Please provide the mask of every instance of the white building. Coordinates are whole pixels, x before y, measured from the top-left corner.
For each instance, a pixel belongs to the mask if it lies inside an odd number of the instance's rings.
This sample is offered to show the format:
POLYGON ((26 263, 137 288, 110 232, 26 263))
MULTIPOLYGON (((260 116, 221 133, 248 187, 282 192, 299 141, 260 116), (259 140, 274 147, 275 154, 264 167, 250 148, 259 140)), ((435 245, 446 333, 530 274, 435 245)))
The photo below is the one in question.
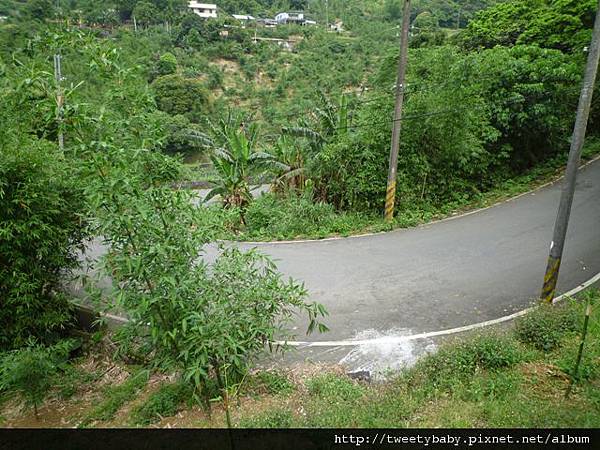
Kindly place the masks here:
POLYGON ((305 21, 304 13, 300 12, 284 12, 276 15, 275 20, 280 24, 294 23, 303 25, 305 21))
POLYGON ((252 21, 256 20, 255 17, 254 17, 250 15, 246 15, 232 14, 232 15, 236 20, 243 21, 252 21))
POLYGON ((217 18, 217 6, 218 5, 214 4, 199 3, 193 0, 188 3, 188 7, 192 10, 192 12, 200 17, 205 18, 217 18))

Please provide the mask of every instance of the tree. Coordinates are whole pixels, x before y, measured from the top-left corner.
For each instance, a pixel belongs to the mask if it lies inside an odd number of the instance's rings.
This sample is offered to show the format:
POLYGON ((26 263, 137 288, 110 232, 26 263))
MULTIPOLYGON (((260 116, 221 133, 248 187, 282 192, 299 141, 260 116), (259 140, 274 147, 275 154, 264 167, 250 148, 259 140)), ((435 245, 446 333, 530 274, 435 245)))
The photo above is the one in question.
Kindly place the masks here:
POLYGON ((0 310, 0 349, 17 348, 33 337, 43 342, 52 342, 72 321, 71 308, 66 297, 59 289, 62 276, 78 265, 76 250, 81 248, 85 233, 85 209, 81 181, 77 176, 77 171, 50 142, 24 135, 14 137, 0 146, 0 261, 0 296, 2 303, 0 310))
POLYGON ((159 117, 158 122, 163 129, 164 135, 161 141, 161 146, 164 151, 169 154, 180 154, 185 155, 201 153, 205 149, 196 137, 200 132, 199 127, 195 124, 191 123, 185 116, 181 115, 171 116, 165 113, 159 112, 159 117))
POLYGON ((41 21, 54 16, 54 7, 53 3, 49 0, 33 0, 27 2, 26 8, 26 12, 32 19, 41 21))
POLYGON ((131 19, 132 14, 133 10, 136 6, 137 0, 114 0, 115 6, 120 18, 123 22, 131 19))
POLYGON ((397 20, 401 18, 402 14, 402 6, 400 0, 386 0, 384 7, 385 16, 390 20, 397 20))
POLYGON ((594 12, 598 2, 594 0, 511 0, 497 5, 480 12, 474 20, 470 22, 462 38, 464 45, 468 48, 484 47, 489 48, 499 45, 537 44, 542 47, 558 49, 569 52, 579 51, 589 44, 593 22, 594 12))
POLYGON ((161 55, 159 60, 157 69, 159 76, 174 74, 177 70, 177 59, 172 53, 168 52, 161 55))
POLYGON ((283 127, 283 134, 307 140, 309 147, 308 156, 310 158, 308 174, 315 183, 315 193, 319 199, 332 201, 335 205, 340 206, 339 200, 329 197, 329 186, 339 175, 339 171, 329 163, 332 159, 328 152, 332 147, 327 145, 337 142, 342 141, 349 135, 352 116, 351 108, 347 95, 341 95, 337 104, 330 101, 325 95, 321 95, 320 106, 314 109, 312 123, 305 122, 295 127, 283 127))
POLYGON ((439 27, 439 22, 437 18, 430 12, 426 11, 418 15, 413 22, 414 27, 421 30, 433 30, 439 27))
POLYGON ((135 6, 132 12, 132 16, 135 17, 136 21, 143 26, 148 26, 155 23, 159 22, 159 15, 158 11, 153 4, 147 1, 138 1, 135 6))
POLYGON ((291 136, 285 134, 280 136, 274 146, 269 152, 272 158, 269 162, 268 166, 275 174, 275 179, 272 184, 272 189, 279 192, 284 191, 295 191, 299 194, 304 189, 307 179, 306 157, 304 147, 296 141, 292 140, 291 136))
POLYGON ((155 93, 156 99, 159 109, 173 115, 183 115, 192 121, 197 121, 210 110, 210 106, 209 93, 200 80, 190 78, 186 78, 178 74, 172 74, 159 77, 152 83, 152 87, 155 93))

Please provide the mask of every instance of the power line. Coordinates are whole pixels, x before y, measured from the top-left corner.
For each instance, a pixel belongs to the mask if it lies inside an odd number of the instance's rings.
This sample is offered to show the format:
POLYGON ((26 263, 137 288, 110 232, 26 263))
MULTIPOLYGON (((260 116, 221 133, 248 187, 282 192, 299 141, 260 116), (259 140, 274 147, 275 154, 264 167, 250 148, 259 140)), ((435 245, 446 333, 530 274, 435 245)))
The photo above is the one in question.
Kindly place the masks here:
MULTIPOLYGON (((438 110, 430 112, 417 114, 408 115, 398 119, 390 119, 383 121, 373 121, 357 125, 349 125, 346 127, 336 127, 331 130, 335 131, 343 129, 353 129, 369 127, 374 125, 391 124, 397 121, 408 121, 428 117, 443 115, 447 115, 468 110, 478 109, 476 110, 486 109, 489 105, 483 105, 481 106, 467 106, 459 108, 453 108, 438 110)), ((520 99, 516 99, 502 104, 503 106, 512 105, 523 101, 520 99)))
MULTIPOLYGON (((478 82, 497 78, 497 75, 490 74, 485 76, 477 73, 471 75, 477 79, 471 83, 465 83, 458 80, 448 81, 441 83, 417 82, 407 84, 408 88, 403 91, 406 95, 428 92, 433 93, 440 89, 455 86, 461 88, 467 89, 475 86, 478 82), (410 87, 416 85, 414 84, 420 85, 420 88, 410 87)), ((386 100, 389 100, 389 94, 369 98, 365 100, 350 99, 349 104, 355 106, 386 100)), ((299 117, 299 113, 288 113, 286 114, 277 114, 269 115, 270 120, 285 120, 299 117)), ((338 105, 329 105, 328 107, 318 109, 326 109, 332 111, 337 111, 342 107, 338 105)), ((262 107, 258 105, 252 108, 252 112, 256 112, 262 107)))

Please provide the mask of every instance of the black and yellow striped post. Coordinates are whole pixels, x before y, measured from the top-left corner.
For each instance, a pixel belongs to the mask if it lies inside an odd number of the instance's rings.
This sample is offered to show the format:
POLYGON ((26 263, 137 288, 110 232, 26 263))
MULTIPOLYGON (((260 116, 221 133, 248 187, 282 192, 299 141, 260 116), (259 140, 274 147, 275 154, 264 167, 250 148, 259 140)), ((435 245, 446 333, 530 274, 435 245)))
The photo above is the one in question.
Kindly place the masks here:
POLYGON ((544 278, 544 282, 542 290, 541 299, 546 302, 550 303, 553 301, 557 283, 558 279, 558 274, 560 266, 560 260, 549 255, 546 271, 544 278))
POLYGON ((386 221, 390 221, 393 219, 394 209, 395 198, 396 182, 394 179, 393 181, 389 182, 387 187, 385 203, 385 217, 386 221))
POLYGON ((403 102, 404 98, 404 87, 408 54, 408 43, 410 19, 410 0, 405 0, 404 3, 400 50, 400 54, 396 86, 396 96, 392 135, 386 195, 385 202, 385 220, 388 222, 392 221, 394 213, 398 156, 399 150, 403 102))
POLYGON ((598 4, 591 45, 589 51, 584 79, 579 101, 566 171, 550 251, 541 297, 542 301, 552 302, 554 298, 571 210, 575 189, 577 173, 580 160, 581 151, 584 143, 594 87, 600 55, 600 0, 598 0, 598 4))

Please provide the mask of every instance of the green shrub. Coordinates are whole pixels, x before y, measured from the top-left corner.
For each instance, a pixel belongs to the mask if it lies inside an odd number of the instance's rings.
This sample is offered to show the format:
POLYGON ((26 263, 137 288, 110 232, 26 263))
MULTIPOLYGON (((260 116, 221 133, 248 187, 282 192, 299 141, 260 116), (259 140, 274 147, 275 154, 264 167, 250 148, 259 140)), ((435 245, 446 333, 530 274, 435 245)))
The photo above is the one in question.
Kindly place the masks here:
POLYGON ((85 207, 81 181, 75 169, 53 145, 44 140, 23 137, 0 144, 0 250, 0 349, 11 349, 20 347, 33 337, 45 342, 53 341, 70 322, 72 315, 66 296, 59 292, 60 277, 78 265, 76 249, 80 247, 85 236, 85 207))
POLYGON ((411 371, 412 376, 424 377, 426 383, 430 383, 434 387, 447 387, 456 381, 466 380, 480 370, 497 370, 507 368, 525 360, 528 355, 519 346, 517 341, 510 336, 498 334, 483 334, 463 342, 450 344, 442 347, 435 353, 426 357, 417 363, 411 371))
POLYGON ((110 243, 111 252, 104 260, 104 266, 119 289, 115 304, 132 319, 124 328, 122 344, 131 344, 133 336, 137 345, 146 345, 151 349, 153 363, 180 370, 185 380, 195 386, 198 397, 208 401, 207 386, 216 379, 221 390, 229 389, 244 377, 252 360, 265 350, 266 344, 289 336, 289 323, 298 312, 307 314, 309 323, 307 332, 327 330, 318 319, 327 313, 320 304, 306 302, 304 288, 292 280, 283 280, 272 261, 254 250, 243 252, 235 248, 220 248, 219 254, 210 264, 198 260, 199 252, 208 242, 214 242, 214 218, 209 208, 197 208, 192 204, 190 191, 176 190, 161 182, 163 171, 171 167, 171 161, 152 151, 123 152, 107 150, 97 162, 108 174, 90 185, 90 201, 98 218, 100 234, 110 243), (150 166, 153 171, 143 169, 150 166))
POLYGON ((0 392, 5 391, 17 393, 23 398, 27 407, 33 407, 36 415, 39 407, 43 402, 51 388, 58 382, 57 375, 66 362, 70 352, 74 345, 74 341, 67 340, 50 347, 45 347, 38 345, 34 345, 6 353, 0 360, 0 392))
POLYGON ((354 213, 337 212, 332 205, 322 202, 312 200, 309 195, 296 196, 292 195, 282 198, 272 194, 267 194, 258 198, 248 206, 245 217, 247 226, 244 232, 244 237, 260 239, 266 238, 291 239, 303 236, 322 237, 334 234, 346 234, 366 227, 371 221, 371 217, 354 213))
POLYGON ((178 63, 176 56, 169 52, 167 52, 160 56, 158 63, 157 61, 156 74, 158 76, 162 76, 174 74, 177 70, 178 63))
POLYGON ((193 136, 199 132, 198 126, 190 121, 185 115, 178 115, 172 116, 159 110, 156 114, 160 120, 159 126, 163 129, 164 136, 161 142, 163 151, 172 155, 178 154, 185 155, 200 155, 205 150, 200 141, 193 136))
POLYGON ((164 417, 174 416, 178 408, 186 399, 189 400, 193 394, 189 384, 180 382, 162 384, 158 390, 150 395, 148 399, 141 405, 134 410, 132 414, 133 424, 142 426, 148 425, 159 420, 164 417))
POLYGON ((365 393, 365 388, 347 377, 333 374, 324 374, 308 380, 306 384, 309 394, 316 397, 324 399, 333 399, 337 401, 353 401, 362 397, 365 393))
POLYGON ((576 309, 568 306, 546 305, 542 305, 534 311, 519 319, 516 324, 515 329, 515 335, 521 342, 531 345, 540 350, 548 352, 559 346, 562 339, 566 334, 577 330, 580 321, 576 309))
POLYGON ((173 115, 184 115, 190 120, 197 121, 210 110, 210 102, 209 93, 202 82, 196 79, 185 78, 178 74, 172 74, 159 77, 152 83, 159 109, 173 115))

